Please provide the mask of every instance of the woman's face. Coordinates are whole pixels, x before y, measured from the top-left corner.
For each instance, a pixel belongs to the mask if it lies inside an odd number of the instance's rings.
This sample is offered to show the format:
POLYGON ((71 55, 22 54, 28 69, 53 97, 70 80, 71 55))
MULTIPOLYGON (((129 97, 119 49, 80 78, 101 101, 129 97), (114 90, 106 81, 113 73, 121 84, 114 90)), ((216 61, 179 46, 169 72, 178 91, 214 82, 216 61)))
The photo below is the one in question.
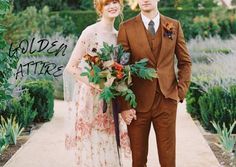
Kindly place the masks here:
POLYGON ((118 15, 119 17, 119 15, 121 11, 121 6, 119 2, 114 0, 115 1, 111 1, 104 4, 102 16, 108 18, 116 18, 118 15))

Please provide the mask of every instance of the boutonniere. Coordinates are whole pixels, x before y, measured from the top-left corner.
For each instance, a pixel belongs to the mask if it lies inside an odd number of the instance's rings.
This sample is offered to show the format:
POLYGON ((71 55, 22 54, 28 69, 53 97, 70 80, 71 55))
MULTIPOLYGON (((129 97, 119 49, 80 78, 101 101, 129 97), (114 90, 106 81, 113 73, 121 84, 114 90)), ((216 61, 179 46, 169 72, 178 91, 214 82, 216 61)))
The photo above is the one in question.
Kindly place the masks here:
POLYGON ((165 33, 164 31, 164 36, 169 38, 169 39, 173 40, 173 35, 175 35, 175 33, 174 28, 175 28, 173 24, 174 23, 166 23, 165 27, 164 25, 165 33))

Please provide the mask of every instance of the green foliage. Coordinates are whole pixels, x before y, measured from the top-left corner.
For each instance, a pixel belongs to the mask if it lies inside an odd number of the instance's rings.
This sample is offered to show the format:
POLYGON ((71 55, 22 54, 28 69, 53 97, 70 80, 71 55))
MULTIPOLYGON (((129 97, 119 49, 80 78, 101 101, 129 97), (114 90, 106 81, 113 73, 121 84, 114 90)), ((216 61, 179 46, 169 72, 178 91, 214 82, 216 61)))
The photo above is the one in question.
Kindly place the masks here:
POLYGON ((125 97, 125 100, 130 102, 130 105, 134 108, 136 108, 137 104, 135 95, 131 89, 127 89, 126 91, 122 92, 121 91, 121 95, 125 97))
POLYGON ((16 119, 19 124, 23 127, 26 128, 30 125, 31 125, 37 114, 37 112, 33 110, 34 98, 31 98, 30 94, 26 91, 18 98, 13 98, 10 103, 6 110, 8 115, 11 115, 16 116, 16 119))
MULTIPOLYGON (((92 24, 97 21, 98 17, 95 10, 89 11, 82 11, 78 10, 74 11, 65 10, 57 12, 50 12, 49 8, 45 7, 38 11, 35 7, 29 7, 25 10, 15 14, 10 12, 5 19, 1 21, 7 26, 7 32, 5 38, 9 41, 18 41, 21 39, 26 39, 30 36, 38 32, 43 36, 49 35, 50 37, 54 32, 59 32, 64 35, 72 34, 78 36, 79 36, 84 29, 88 26, 92 24)), ((182 9, 174 8, 160 8, 160 12, 164 15, 180 20, 183 28, 186 39, 194 38, 199 35, 203 37, 207 37, 217 35, 219 35, 223 38, 228 38, 230 33, 236 34, 236 26, 235 15, 233 11, 229 12, 222 10, 226 13, 222 14, 218 14, 218 10, 216 11, 212 10, 212 8, 201 9, 193 8, 182 9), (209 16, 212 11, 213 13, 209 16)), ((124 20, 126 20, 137 15, 140 11, 132 11, 129 9, 124 10, 124 20)), ((120 22, 118 18, 115 23, 115 27, 118 29, 120 22)))
POLYGON ((28 39, 32 37, 32 35, 38 34, 42 37, 51 36, 57 32, 59 32, 64 35, 72 34, 75 31, 76 27, 74 23, 75 22, 72 22, 71 18, 67 16, 63 18, 61 16, 60 18, 58 14, 51 15, 49 9, 46 5, 43 9, 39 10, 38 10, 34 7, 27 7, 24 11, 17 13, 16 14, 11 12, 7 14, 5 18, 0 21, 5 25, 7 30, 4 36, 7 41, 11 43, 12 42, 19 42, 24 39, 28 39))
POLYGON ((81 76, 87 76, 89 80, 89 82, 91 82, 95 84, 99 84, 101 81, 102 77, 100 75, 101 69, 96 65, 92 65, 92 69, 94 70, 92 70, 88 68, 86 68, 87 72, 85 72, 81 73, 81 76), (93 74, 90 73, 93 72, 93 74))
POLYGON ((176 0, 175 1, 171 0, 163 0, 158 2, 158 6, 161 8, 165 7, 174 8, 176 5, 176 0))
POLYGON ((80 4, 79 8, 83 10, 95 9, 94 8, 93 0, 79 0, 81 1, 80 4))
POLYGON ((65 9, 76 10, 80 9, 81 10, 85 10, 94 9, 93 2, 93 0, 24 0, 22 3, 22 0, 14 0, 13 5, 14 3, 14 11, 15 13, 18 12, 25 10, 28 6, 34 6, 39 10, 43 9, 44 6, 49 6, 50 10, 55 11, 59 11, 65 9))
POLYGON ((5 13, 6 14, 10 7, 9 0, 1 0, 0 3, 0 18, 4 17, 5 13))
MULTIPOLYGON (((196 9, 192 8, 188 9, 184 9, 166 8, 160 8, 160 12, 165 15, 179 20, 181 21, 185 34, 186 38, 189 39, 191 35, 191 31, 189 29, 191 24, 194 17, 202 15, 207 17, 212 10, 213 9, 196 9), (187 15, 188 17, 185 16, 187 15)), ((69 17, 72 18, 72 22, 74 23, 76 28, 73 32, 74 35, 80 35, 83 30, 88 26, 92 24, 97 21, 98 17, 95 11, 94 10, 88 11, 82 11, 78 10, 74 11, 71 11, 67 10, 69 11, 52 12, 51 11, 52 15, 58 14, 63 18, 69 17)), ((123 11, 124 16, 124 20, 126 20, 136 16, 140 12, 138 11, 133 11, 129 9, 127 9, 123 11)), ((115 23, 115 26, 118 30, 120 22, 117 18, 117 20, 115 23)))
POLYGON ((232 50, 227 48, 222 48, 224 49, 220 48, 216 49, 206 48, 208 49, 202 50, 206 53, 218 53, 226 55, 232 53, 232 50))
MULTIPOLYGON (((11 85, 8 81, 12 74, 13 69, 16 68, 17 63, 18 59, 14 57, 13 58, 9 58, 7 52, 7 43, 5 42, 4 35, 6 28, 2 22, 0 22, 0 112, 2 115, 2 111, 6 108, 8 100, 12 98, 11 94, 12 90, 11 85)), ((1 116, 0 127, 0 155, 1 155, 3 151, 7 148, 9 143, 9 139, 11 139, 10 142, 15 143, 16 143, 16 138, 20 133, 21 132, 19 127, 17 123, 13 120, 8 124, 4 124, 4 120, 1 116), (9 126, 4 126, 7 125, 9 126)), ((0 20, 3 19, 10 8, 10 2, 7 0, 1 0, 0 3, 0 20)))
POLYGON ((43 80, 39 80, 41 81, 30 81, 26 82, 23 86, 23 89, 28 89, 29 93, 31 98, 34 98, 34 103, 32 108, 37 112, 37 116, 36 116, 34 121, 37 122, 42 122, 51 120, 52 117, 54 112, 54 98, 53 94, 54 92, 54 88, 51 81, 43 80))
POLYGON ((23 0, 25 1, 19 0, 14 0, 13 2, 14 8, 14 12, 19 12, 24 10, 29 6, 35 6, 37 10, 43 9, 44 6, 49 6, 50 10, 56 11, 64 9, 67 5, 66 4, 67 0, 23 0))
POLYGON ((201 87, 197 84, 193 82, 191 82, 189 90, 187 94, 186 100, 187 104, 187 112, 193 117, 197 119, 201 119, 200 107, 198 102, 200 97, 204 94, 204 92, 201 87))
MULTIPOLYGON (((184 9, 174 8, 160 8, 160 12, 164 15, 171 17, 180 21, 182 25, 185 37, 188 40, 195 37, 200 36, 204 37, 204 38, 212 36, 219 35, 223 38, 229 38, 231 34, 236 34, 236 26, 235 11, 227 11, 221 8, 214 10, 211 8, 197 9, 199 8, 188 8, 184 9)), ((58 14, 63 18, 68 17, 72 17, 72 22, 76 24, 77 29, 73 30, 73 34, 78 35, 88 26, 96 22, 98 17, 95 11, 61 11, 59 12, 52 12, 52 14, 58 14), (86 17, 83 16, 86 15, 86 17)), ((136 16, 140 11, 132 11, 129 9, 124 10, 124 20, 126 20, 136 16)), ((118 28, 120 23, 118 20, 115 23, 115 27, 118 28)))
POLYGON ((0 127, 0 156, 2 154, 5 149, 7 149, 8 145, 6 136, 6 132, 5 129, 1 129, 0 127))
MULTIPOLYGON (((13 73, 13 69, 15 69, 17 65, 18 59, 17 57, 9 57, 7 53, 8 46, 4 38, 5 30, 6 32, 6 27, 2 25, 4 23, 0 22, 0 112, 6 108, 7 102, 9 100, 13 97, 11 95, 12 90, 11 85, 8 81, 11 77, 13 73)), ((9 1, 5 0, 2 0, 0 4, 1 9, 0 10, 0 20, 4 18, 6 14, 10 7, 9 1)))
POLYGON ((141 78, 151 80, 154 78, 157 78, 157 74, 155 69, 151 68, 147 68, 146 66, 148 61, 148 59, 144 58, 145 59, 141 59, 141 60, 137 62, 136 61, 134 65, 130 65, 131 71, 134 74, 141 78))
POLYGON ((222 39, 230 38, 232 34, 236 34, 235 25, 236 27, 236 16, 235 12, 231 11, 229 11, 219 8, 220 9, 213 10, 211 14, 208 17, 204 16, 198 16, 193 19, 193 22, 192 27, 190 24, 189 27, 190 31, 192 32, 190 37, 193 38, 197 37, 195 36, 200 36, 204 38, 207 38, 213 36, 219 35, 222 39))
MULTIPOLYGON (((232 86, 229 91, 226 90, 220 87, 215 87, 209 90, 209 91, 199 98, 199 102, 201 114, 201 120, 200 120, 205 128, 209 130, 214 131, 214 129, 211 123, 212 121, 219 122, 220 125, 224 125, 222 124, 225 123, 227 128, 233 123, 234 123, 236 116, 236 96, 235 89, 236 91, 236 86, 232 86)), ((235 131, 236 129, 234 129, 234 133, 235 131)))
MULTIPOLYGON (((6 35, 6 39, 11 42, 12 41, 17 41, 20 39, 26 39, 34 33, 39 32, 41 36, 51 35, 56 32, 60 32, 61 34, 66 35, 72 34, 78 36, 81 34, 81 33, 87 26, 92 24, 97 21, 98 17, 94 9, 92 7, 91 11, 79 11, 77 7, 75 11, 67 10, 48 12, 50 11, 48 7, 43 7, 38 9, 34 7, 29 7, 25 9, 26 10, 15 14, 10 12, 7 17, 2 22, 6 25, 8 30, 6 35)), ((186 39, 194 38, 199 35, 203 37, 207 37, 216 35, 220 35, 222 38, 226 38, 230 37, 230 33, 236 34, 236 29, 235 12, 233 11, 228 12, 220 8, 219 10, 215 11, 211 8, 199 8, 194 7, 184 8, 167 8, 160 6, 160 12, 164 15, 180 20, 183 28, 186 39), (213 13, 209 16, 212 11, 213 13)), ((140 11, 133 11, 128 8, 124 9, 124 20, 126 20, 137 15, 140 11)), ((91 7, 91 2, 80 0, 82 1, 76 2, 69 2, 74 4, 75 7, 77 3, 80 6, 86 5, 87 2, 91 7)), ((120 22, 118 18, 115 23, 115 27, 118 29, 120 22)), ((83 9, 91 9, 86 7, 83 9)))
MULTIPOLYGON (((109 46, 107 43, 103 42, 103 49, 102 47, 98 53, 99 56, 102 61, 107 61, 111 59, 111 54, 112 54, 114 50, 114 46, 113 45, 109 46)), ((122 52, 119 54, 122 55, 122 52)))
POLYGON ((201 0, 176 0, 176 2, 175 6, 181 8, 197 8, 195 9, 204 8, 212 8, 217 6, 217 1, 211 0, 203 0, 205 1, 201 0))
POLYGON ((114 89, 111 87, 104 87, 104 88, 100 95, 100 99, 103 99, 107 102, 105 103, 110 103, 112 99, 116 98, 115 97, 111 89, 114 89))
POLYGON ((17 117, 13 117, 12 119, 12 116, 6 120, 1 116, 1 121, 0 128, 2 132, 3 130, 3 134, 4 132, 6 137, 7 143, 16 145, 17 141, 17 139, 20 135, 22 132, 24 128, 23 128, 17 123, 16 118, 17 117))
POLYGON ((95 11, 78 11, 80 10, 75 11, 71 11, 67 10, 69 11, 52 12, 51 11, 51 15, 55 15, 59 14, 60 17, 64 19, 70 17, 72 21, 75 25, 76 29, 72 32, 74 35, 79 36, 84 29, 88 26, 96 22, 98 17, 95 11))
POLYGON ((89 66, 84 68, 88 71, 82 73, 81 76, 86 76, 92 84, 98 85, 102 91, 99 98, 104 100, 108 103, 117 96, 124 96, 126 101, 128 101, 132 107, 136 107, 137 104, 135 99, 135 95, 129 87, 132 83, 131 75, 135 75, 140 78, 152 80, 153 78, 157 78, 157 73, 155 69, 147 67, 148 59, 142 59, 134 64, 129 65, 130 53, 124 51, 123 47, 120 45, 116 46, 110 45, 104 42, 103 46, 96 56, 84 55, 84 59, 89 66))
POLYGON ((226 127, 225 123, 222 124, 224 125, 219 125, 219 123, 217 123, 214 121, 212 122, 211 122, 213 126, 217 132, 220 143, 220 144, 223 148, 224 151, 228 153, 232 153, 234 149, 234 147, 236 143, 236 138, 233 136, 232 135, 233 130, 236 124, 236 121, 232 124, 229 125, 229 128, 226 127))

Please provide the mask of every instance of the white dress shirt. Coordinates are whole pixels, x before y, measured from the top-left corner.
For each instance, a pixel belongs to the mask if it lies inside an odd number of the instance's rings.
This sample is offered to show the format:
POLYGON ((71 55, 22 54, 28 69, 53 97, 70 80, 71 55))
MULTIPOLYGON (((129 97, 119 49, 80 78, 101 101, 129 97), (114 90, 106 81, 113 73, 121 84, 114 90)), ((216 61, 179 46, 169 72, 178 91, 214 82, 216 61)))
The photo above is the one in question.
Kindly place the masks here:
MULTIPOLYGON (((152 19, 153 23, 154 21, 154 27, 156 33, 160 24, 160 16, 159 11, 155 18, 152 19)), ((149 20, 149 18, 145 16, 141 13, 141 17, 143 22, 146 29, 148 30, 148 25, 151 20, 150 18, 149 20)))

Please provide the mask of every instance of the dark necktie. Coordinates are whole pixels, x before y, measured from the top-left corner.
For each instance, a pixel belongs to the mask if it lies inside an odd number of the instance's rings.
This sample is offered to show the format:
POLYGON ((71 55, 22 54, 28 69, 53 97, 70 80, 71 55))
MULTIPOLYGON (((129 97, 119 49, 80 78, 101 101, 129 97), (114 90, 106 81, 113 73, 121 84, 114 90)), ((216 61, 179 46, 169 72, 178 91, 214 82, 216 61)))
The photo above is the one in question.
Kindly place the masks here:
POLYGON ((155 30, 154 25, 155 23, 151 20, 148 25, 148 31, 153 35, 155 35, 155 30))

